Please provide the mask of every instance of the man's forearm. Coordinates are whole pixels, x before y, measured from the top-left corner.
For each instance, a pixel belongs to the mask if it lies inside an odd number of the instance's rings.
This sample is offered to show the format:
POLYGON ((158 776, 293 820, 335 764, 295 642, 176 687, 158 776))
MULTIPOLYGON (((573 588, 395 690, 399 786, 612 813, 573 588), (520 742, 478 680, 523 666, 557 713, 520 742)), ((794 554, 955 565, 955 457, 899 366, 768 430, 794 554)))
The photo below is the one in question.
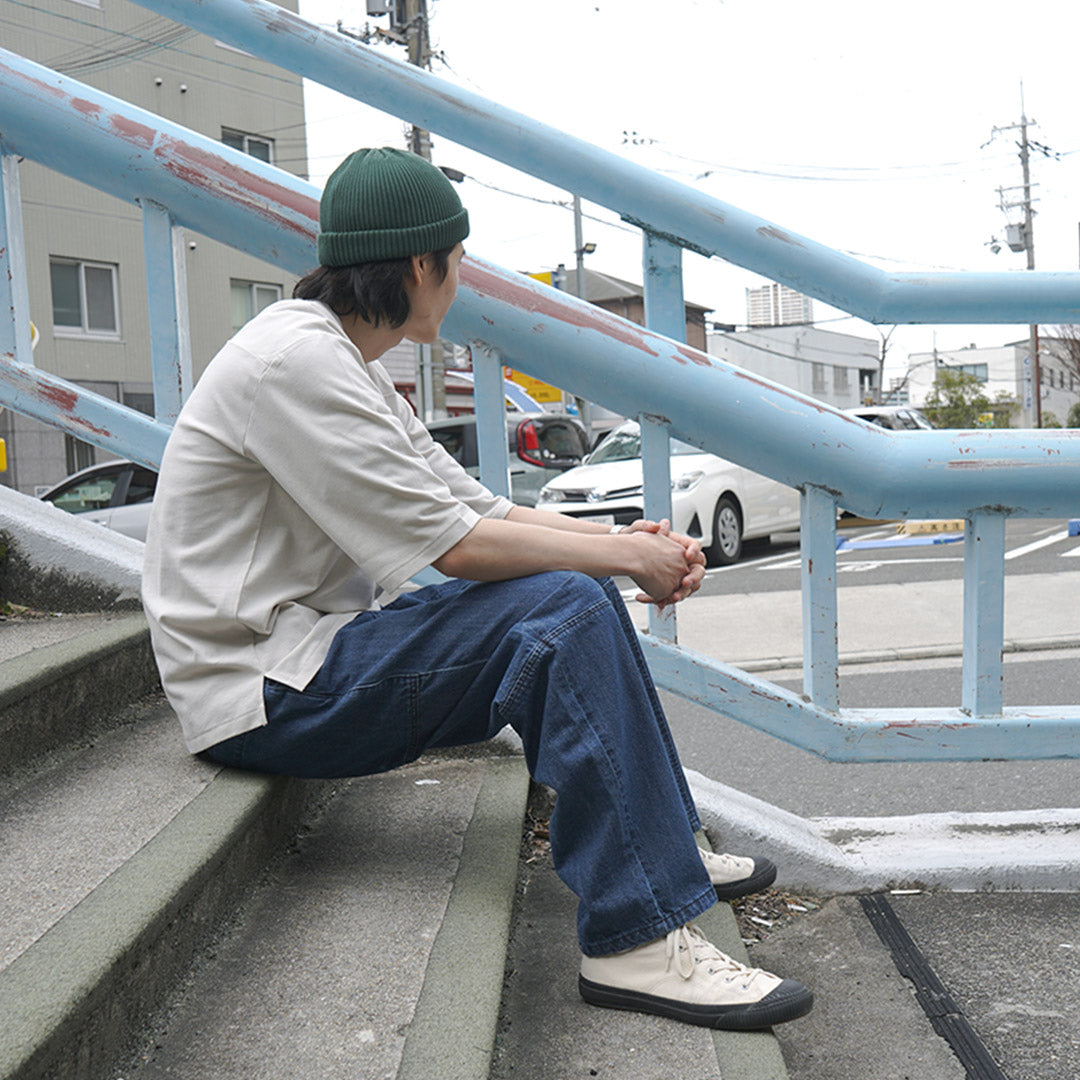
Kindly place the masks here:
POLYGON ((587 534, 599 534, 610 533, 610 526, 554 512, 540 510, 530 507, 515 505, 505 519, 526 524, 534 524, 557 530, 587 534))

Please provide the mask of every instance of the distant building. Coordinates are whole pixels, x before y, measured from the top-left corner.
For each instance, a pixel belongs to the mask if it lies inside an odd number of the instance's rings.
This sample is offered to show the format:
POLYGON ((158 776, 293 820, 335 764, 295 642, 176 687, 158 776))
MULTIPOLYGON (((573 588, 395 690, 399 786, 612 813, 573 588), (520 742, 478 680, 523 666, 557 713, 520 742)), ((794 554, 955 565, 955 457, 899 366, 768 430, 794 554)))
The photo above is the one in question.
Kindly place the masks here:
MULTIPOLYGON (((584 272, 585 300, 639 325, 645 325, 644 287, 616 277, 586 268, 584 272)), ((706 332, 705 315, 712 309, 686 301, 686 343, 701 351, 706 351, 706 332)), ((576 281, 576 270, 561 268, 556 275, 562 279, 559 287, 568 292, 575 293, 576 281)))
MULTIPOLYGON (((3 47, 299 176, 308 175, 302 78, 124 0, 73 4, 70 0, 37 0, 32 4, 5 4, 3 47)), ((31 318, 37 331, 35 366, 147 413, 154 412, 141 210, 135 204, 112 197, 27 160, 19 167, 31 318)), ((246 321, 272 301, 291 294, 295 276, 190 230, 186 255, 193 374, 196 379, 223 343, 246 321)), ((30 494, 110 454, 34 420, 7 409, 0 413, 0 436, 6 440, 9 462, 0 482, 30 494)), ((279 5, 296 13, 299 0, 278 0, 279 5)))
MULTIPOLYGON (((921 408, 930 392, 938 370, 945 367, 967 372, 983 383, 983 392, 992 402, 1000 394, 1007 394, 1020 405, 1012 417, 1013 427, 1032 427, 1036 426, 1035 381, 1029 340, 1025 340, 995 347, 977 347, 973 345, 959 350, 935 351, 911 354, 908 359, 907 387, 911 403, 921 408)), ((1044 420, 1050 412, 1063 424, 1070 410, 1080 399, 1080 371, 1075 363, 1070 363, 1062 339, 1046 336, 1039 339, 1039 353, 1041 409, 1044 420)))
POLYGON ((810 298, 787 286, 775 282, 761 287, 746 289, 747 315, 747 324, 750 328, 813 324, 813 302, 810 298))
POLYGON ((758 327, 745 331, 709 333, 708 354, 840 408, 850 408, 874 401, 877 390, 879 342, 872 340, 807 326, 758 327))

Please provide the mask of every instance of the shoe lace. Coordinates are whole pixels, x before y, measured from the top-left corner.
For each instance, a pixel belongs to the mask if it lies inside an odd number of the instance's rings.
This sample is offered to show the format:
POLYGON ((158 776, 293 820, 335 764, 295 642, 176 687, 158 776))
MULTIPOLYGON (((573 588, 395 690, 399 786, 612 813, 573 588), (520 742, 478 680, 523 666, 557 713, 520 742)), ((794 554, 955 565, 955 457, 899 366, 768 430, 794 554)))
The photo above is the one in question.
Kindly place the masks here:
POLYGON ((703 850, 703 856, 706 862, 714 865, 718 864, 723 867, 726 871, 733 872, 740 868, 740 865, 735 857, 727 853, 720 853, 708 852, 703 850))
POLYGON ((747 989, 757 976, 762 973, 761 969, 747 967, 728 956, 711 943, 694 923, 689 923, 670 932, 666 939, 666 955, 669 966, 674 963, 676 971, 684 979, 690 979, 701 964, 706 964, 705 970, 709 976, 722 975, 726 982, 741 980, 742 988, 747 989))

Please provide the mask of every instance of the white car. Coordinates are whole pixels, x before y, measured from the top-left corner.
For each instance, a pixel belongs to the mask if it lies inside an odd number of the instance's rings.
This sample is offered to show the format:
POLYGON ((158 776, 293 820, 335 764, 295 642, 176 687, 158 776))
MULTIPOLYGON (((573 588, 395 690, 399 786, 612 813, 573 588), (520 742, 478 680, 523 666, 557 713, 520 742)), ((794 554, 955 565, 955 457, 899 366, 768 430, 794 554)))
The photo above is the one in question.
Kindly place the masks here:
MULTIPOLYGON (((700 539, 710 565, 728 565, 740 559, 744 540, 800 528, 800 500, 798 491, 681 441, 671 439, 672 526, 675 531, 700 539)), ((536 507, 606 524, 626 524, 643 517, 643 484, 639 425, 631 420, 613 429, 582 463, 542 487, 536 507)))
POLYGON ((84 515, 85 519, 141 541, 145 539, 157 478, 156 472, 129 460, 116 460, 86 468, 72 475, 40 496, 44 500, 69 513, 84 515))

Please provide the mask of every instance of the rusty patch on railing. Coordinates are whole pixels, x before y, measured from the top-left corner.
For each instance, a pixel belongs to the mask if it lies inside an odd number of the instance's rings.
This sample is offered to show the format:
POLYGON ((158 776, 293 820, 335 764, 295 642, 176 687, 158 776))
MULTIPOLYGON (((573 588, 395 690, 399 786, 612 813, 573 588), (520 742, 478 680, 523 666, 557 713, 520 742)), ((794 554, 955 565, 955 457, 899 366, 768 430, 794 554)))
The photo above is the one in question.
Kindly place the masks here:
POLYGON ((117 135, 126 141, 139 145, 146 149, 150 149, 153 145, 157 133, 154 128, 145 125, 119 114, 111 114, 109 123, 117 135))
POLYGON ((85 115, 99 117, 102 110, 100 103, 90 101, 86 99, 77 98, 73 98, 70 103, 74 109, 85 115))
POLYGON ((155 153, 164 168, 186 183, 234 202, 242 202, 246 208, 290 231, 313 240, 317 230, 319 205, 316 199, 259 176, 229 162, 222 156, 170 136, 163 136, 155 153), (275 205, 293 212, 296 218, 276 210, 275 205))
POLYGON ((523 310, 539 314, 569 325, 598 330, 620 342, 658 358, 662 354, 649 340, 651 336, 648 332, 597 308, 581 313, 558 297, 558 290, 548 289, 553 295, 547 297, 544 286, 528 284, 524 279, 520 283, 512 278, 498 273, 476 260, 467 258, 461 266, 461 280, 478 292, 523 310))
POLYGON ((48 401, 67 414, 72 423, 96 434, 106 436, 111 434, 107 429, 99 428, 83 417, 76 415, 75 410, 79 401, 79 396, 77 392, 63 387, 39 382, 34 385, 35 392, 44 400, 48 401))

